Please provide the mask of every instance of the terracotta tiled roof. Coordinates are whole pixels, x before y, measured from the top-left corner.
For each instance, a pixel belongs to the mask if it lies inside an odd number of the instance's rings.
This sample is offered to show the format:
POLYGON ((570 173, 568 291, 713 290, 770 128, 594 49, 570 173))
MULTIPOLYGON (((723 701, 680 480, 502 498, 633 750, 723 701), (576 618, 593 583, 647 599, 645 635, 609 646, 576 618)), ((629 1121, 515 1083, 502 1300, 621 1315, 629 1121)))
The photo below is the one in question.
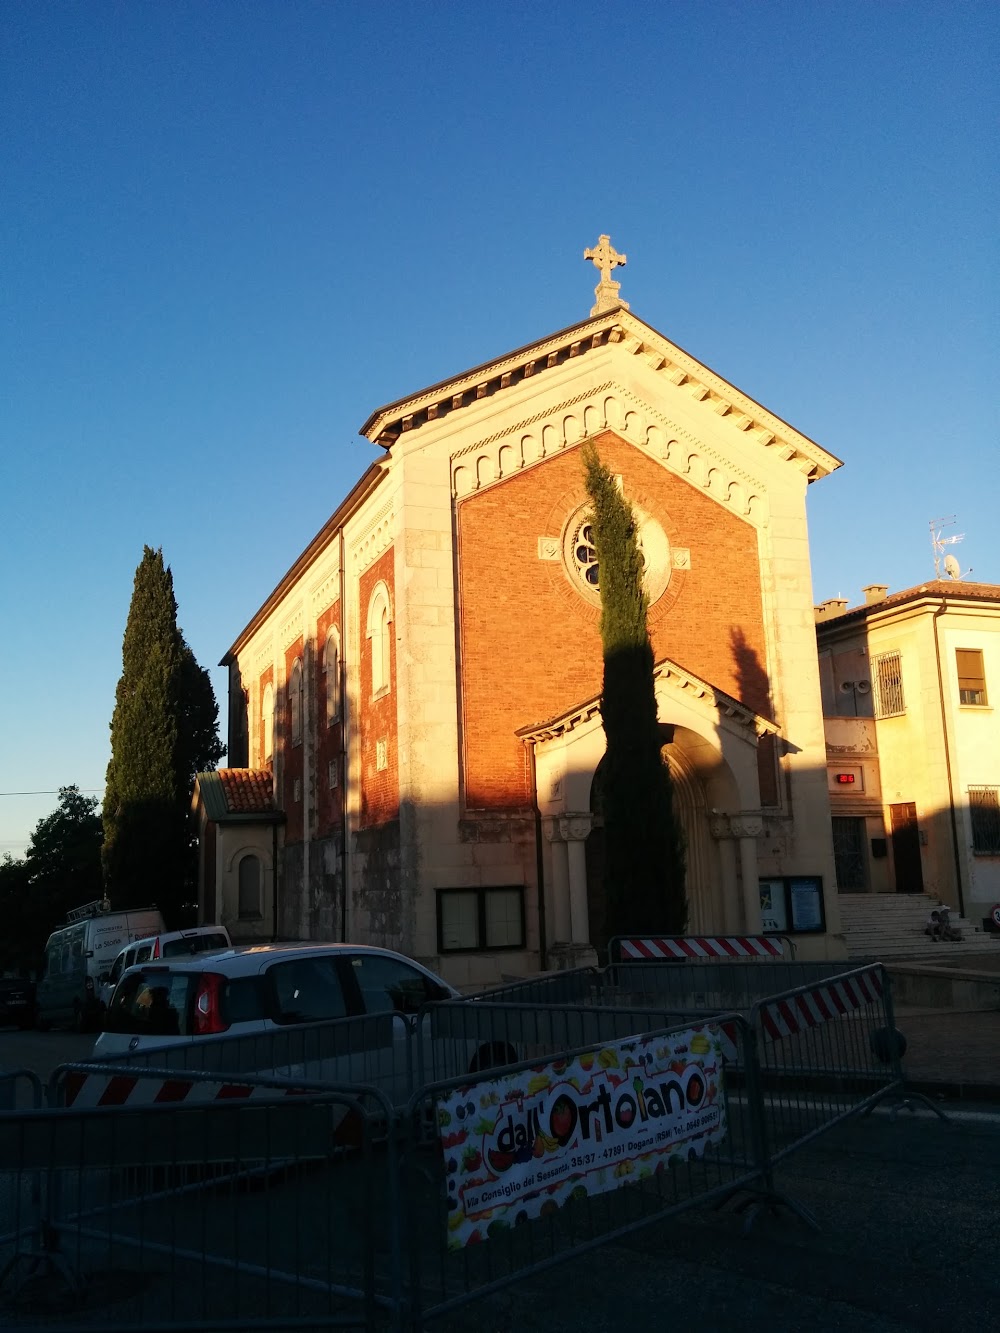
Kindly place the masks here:
POLYGON ((220 769, 218 773, 224 792, 228 812, 235 814, 272 813, 274 809, 272 776, 269 770, 237 769, 220 769))
POLYGON ((207 820, 220 824, 257 823, 282 823, 285 814, 274 806, 272 776, 270 771, 232 768, 198 773, 195 783, 194 806, 202 805, 207 820))
POLYGON ((829 615, 817 622, 817 628, 820 632, 830 625, 840 623, 849 618, 860 618, 879 613, 887 609, 926 598, 946 598, 950 601, 971 601, 1000 603, 1000 585, 947 579, 934 580, 888 595, 878 601, 846 609, 838 615, 829 615))

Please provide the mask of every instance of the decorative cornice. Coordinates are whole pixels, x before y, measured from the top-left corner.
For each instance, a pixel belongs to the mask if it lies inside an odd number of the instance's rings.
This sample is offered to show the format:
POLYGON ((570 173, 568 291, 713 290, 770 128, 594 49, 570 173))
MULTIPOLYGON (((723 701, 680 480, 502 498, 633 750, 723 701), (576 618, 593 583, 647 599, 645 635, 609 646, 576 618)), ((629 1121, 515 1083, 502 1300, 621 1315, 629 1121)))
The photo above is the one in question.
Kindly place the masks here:
POLYGON ((340 592, 340 571, 339 564, 329 573, 311 591, 311 606, 314 615, 323 611, 338 600, 340 592))
POLYGON ((386 550, 391 546, 393 538, 394 520, 393 506, 391 502, 377 512, 363 532, 352 544, 351 553, 352 562, 356 565, 359 574, 364 572, 386 550))
POLYGON ((286 616, 281 624, 278 637, 282 653, 299 637, 304 637, 304 632, 302 624, 303 612, 303 605, 301 601, 286 616))
POLYGON ((721 452, 691 434, 614 380, 607 380, 457 451, 452 457, 452 492, 456 499, 478 492, 604 431, 611 430, 699 488, 759 528, 768 525, 768 508, 764 483, 732 464, 721 452))

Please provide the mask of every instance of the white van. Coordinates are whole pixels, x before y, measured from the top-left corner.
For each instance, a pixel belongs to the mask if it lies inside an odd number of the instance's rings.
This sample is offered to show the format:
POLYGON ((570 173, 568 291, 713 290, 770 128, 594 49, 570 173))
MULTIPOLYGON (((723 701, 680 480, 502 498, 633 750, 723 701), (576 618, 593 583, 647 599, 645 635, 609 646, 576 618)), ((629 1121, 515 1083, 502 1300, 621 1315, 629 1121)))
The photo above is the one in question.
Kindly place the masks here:
POLYGON ((67 913, 67 924, 52 933, 46 943, 44 973, 36 987, 36 1021, 39 1028, 70 1024, 80 1032, 96 1026, 99 1011, 99 978, 108 972, 117 954, 132 940, 163 932, 166 925, 158 908, 142 908, 117 911, 103 910, 104 904, 99 900, 67 913))
POLYGON ((99 990, 100 1009, 103 1016, 106 1011, 115 987, 123 972, 133 964, 232 948, 232 941, 226 928, 220 925, 208 925, 162 933, 134 940, 116 956, 109 972, 101 974, 99 990))

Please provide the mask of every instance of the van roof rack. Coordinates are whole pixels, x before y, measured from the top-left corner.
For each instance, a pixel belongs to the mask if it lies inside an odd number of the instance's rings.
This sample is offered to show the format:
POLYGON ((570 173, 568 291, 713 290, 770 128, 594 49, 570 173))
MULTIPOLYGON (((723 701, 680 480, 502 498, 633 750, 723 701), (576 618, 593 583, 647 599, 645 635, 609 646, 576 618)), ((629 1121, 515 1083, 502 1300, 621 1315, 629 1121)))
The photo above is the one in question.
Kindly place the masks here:
POLYGON ((102 914, 111 908, 107 899, 98 899, 67 912, 67 923, 73 923, 102 914))

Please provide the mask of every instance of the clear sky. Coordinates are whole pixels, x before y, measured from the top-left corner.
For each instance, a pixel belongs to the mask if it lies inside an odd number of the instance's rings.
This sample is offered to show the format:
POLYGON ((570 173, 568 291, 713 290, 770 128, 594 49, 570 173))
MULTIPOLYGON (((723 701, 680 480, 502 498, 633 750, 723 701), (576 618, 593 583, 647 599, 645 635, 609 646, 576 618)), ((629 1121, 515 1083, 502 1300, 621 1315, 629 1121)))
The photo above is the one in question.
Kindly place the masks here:
POLYGON ((605 231, 629 261, 617 274, 632 311, 846 463, 809 492, 815 601, 841 594, 856 603, 868 581, 903 589, 934 575, 928 520, 954 514, 965 541, 953 550, 980 581, 1000 582, 997 391, 1000 4, 942 3, 682 3, 415 3, 6 0, 0 8, 0 495, 0 604, 4 713, 0 779, 0 796, 0 851, 19 855, 62 784, 101 791, 133 574, 146 544, 161 548, 174 576, 181 626, 225 710, 225 675, 215 664, 377 451, 356 433, 373 408, 587 317, 597 274, 581 255, 605 231))

